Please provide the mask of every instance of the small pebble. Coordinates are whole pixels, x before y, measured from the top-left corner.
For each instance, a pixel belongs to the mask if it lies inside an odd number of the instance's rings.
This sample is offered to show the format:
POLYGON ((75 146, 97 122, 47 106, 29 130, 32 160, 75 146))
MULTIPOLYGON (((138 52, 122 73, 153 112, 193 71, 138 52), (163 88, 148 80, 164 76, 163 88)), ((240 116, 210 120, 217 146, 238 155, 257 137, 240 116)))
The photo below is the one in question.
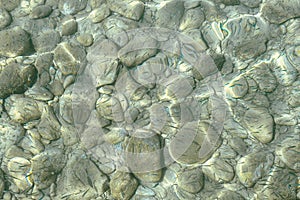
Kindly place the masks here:
POLYGON ((82 34, 77 37, 77 41, 82 45, 86 47, 91 46, 93 44, 93 40, 94 40, 92 35, 87 33, 84 33, 82 34))
POLYGON ((11 24, 12 20, 11 16, 10 16, 9 12, 2 8, 0 10, 0 29, 2 29, 6 27, 11 24))
POLYGON ((75 19, 71 16, 66 16, 62 21, 62 30, 61 34, 64 36, 72 35, 73 34, 77 32, 77 23, 75 19))

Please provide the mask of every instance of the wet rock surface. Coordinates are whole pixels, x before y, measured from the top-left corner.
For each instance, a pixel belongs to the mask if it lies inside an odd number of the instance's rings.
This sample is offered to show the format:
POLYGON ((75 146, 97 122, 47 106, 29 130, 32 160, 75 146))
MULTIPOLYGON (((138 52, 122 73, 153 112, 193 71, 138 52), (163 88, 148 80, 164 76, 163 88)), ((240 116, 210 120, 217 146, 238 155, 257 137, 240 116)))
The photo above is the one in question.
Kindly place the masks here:
POLYGON ((159 0, 0 0, 0 199, 28 199, 133 200, 254 199, 295 200, 300 198, 299 182, 300 164, 299 155, 300 113, 300 37, 299 2, 295 0, 209 0, 203 1, 159 0))

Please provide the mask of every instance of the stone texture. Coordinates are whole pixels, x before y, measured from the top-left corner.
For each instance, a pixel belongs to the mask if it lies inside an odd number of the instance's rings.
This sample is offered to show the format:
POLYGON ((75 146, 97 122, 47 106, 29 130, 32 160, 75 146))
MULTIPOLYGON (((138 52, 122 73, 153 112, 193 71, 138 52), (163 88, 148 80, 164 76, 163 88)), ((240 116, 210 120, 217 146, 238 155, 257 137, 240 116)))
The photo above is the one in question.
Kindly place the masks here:
POLYGON ((37 71, 35 67, 31 65, 23 66, 19 64, 13 63, 11 63, 4 68, 0 74, 0 98, 5 98, 12 94, 22 93, 24 92, 30 87, 34 84, 37 78, 37 74, 36 76, 37 71))
POLYGON ((72 35, 77 32, 77 28, 78 26, 75 18, 69 15, 65 17, 64 17, 61 23, 62 23, 62 28, 61 32, 62 36, 67 36, 72 35))
POLYGON ((85 53, 84 49, 79 46, 73 45, 65 42, 58 44, 54 51, 54 62, 64 75, 76 74, 80 68, 81 64, 84 62, 86 54, 85 53))
POLYGON ((142 17, 144 10, 144 6, 143 2, 135 0, 126 0, 122 1, 112 0, 108 0, 107 2, 109 7, 112 11, 116 12, 130 19, 137 20, 138 20, 142 17))
POLYGON ((217 182, 229 182, 233 179, 234 175, 234 170, 232 166, 223 160, 221 159, 212 159, 205 163, 205 164, 202 169, 204 174, 211 179, 217 182))
POLYGON ((272 141, 274 132, 274 124, 272 116, 269 113, 267 109, 259 107, 255 107, 253 108, 249 108, 246 112, 243 119, 245 126, 254 137, 262 143, 268 143, 272 141))
POLYGON ((161 2, 156 15, 156 20, 157 26, 165 28, 174 29, 179 26, 181 17, 183 16, 184 12, 184 1, 176 0, 170 0, 172 1, 167 1, 161 2))
POLYGON ((92 35, 87 33, 83 33, 81 34, 77 37, 77 41, 82 45, 86 47, 91 46, 93 43, 94 39, 92 35))
POLYGON ((199 7, 191 9, 190 9, 186 11, 181 19, 181 24, 180 22, 179 30, 192 29, 197 29, 201 26, 205 19, 205 16, 201 8, 199 7))
POLYGON ((130 174, 125 172, 117 171, 112 177, 110 183, 110 187, 111 193, 114 198, 118 200, 129 200, 135 192, 138 186, 138 183, 136 179, 130 174))
POLYGON ((30 18, 33 19, 37 19, 46 17, 50 15, 52 11, 52 8, 50 6, 46 5, 39 5, 41 6, 37 6, 33 8, 30 14, 30 18))
POLYGON ((39 53, 42 53, 52 51, 60 41, 61 40, 59 32, 52 29, 47 29, 47 30, 39 32, 38 34, 33 36, 32 38, 32 42, 35 50, 39 53))
POLYGON ((203 188, 204 184, 204 178, 203 174, 199 168, 194 168, 196 169, 192 169, 186 170, 178 174, 177 182, 179 187, 184 190, 190 193, 197 193, 203 188))
POLYGON ((17 26, 13 28, 0 31, 0 55, 8 57, 14 57, 30 53, 32 46, 30 37, 28 33, 18 26, 17 26))
POLYGON ((299 11, 300 9, 300 5, 299 1, 295 0, 271 0, 266 2, 262 3, 261 12, 262 12, 262 16, 266 18, 269 22, 276 24, 280 24, 292 18, 299 17, 300 15, 299 11))
POLYGON ((30 98, 23 97, 19 95, 11 95, 10 97, 6 99, 5 105, 5 109, 6 109, 11 119, 16 122, 21 123, 26 123, 30 121, 38 119, 41 117, 41 113, 39 109, 38 105, 36 101, 30 98))
POLYGON ((7 11, 11 11, 18 7, 20 4, 20 0, 1 0, 0 3, 0 8, 3 8, 7 10, 7 11))
POLYGON ((76 14, 80 11, 86 8, 87 2, 87 0, 59 0, 59 4, 58 7, 61 12, 65 15, 72 15, 76 14))
POLYGON ((252 187, 257 181, 263 177, 268 174, 271 167, 273 165, 274 157, 272 153, 268 152, 260 151, 262 152, 257 152, 249 154, 239 159, 236 168, 236 173, 240 181, 244 186, 248 187, 252 187))
POLYGON ((110 11, 107 5, 105 4, 103 4, 93 10, 89 15, 89 17, 92 21, 94 23, 98 23, 102 21, 110 15, 110 11))
POLYGON ((11 24, 12 20, 10 13, 6 10, 2 8, 0 8, 0 29, 2 29, 6 27, 11 24))

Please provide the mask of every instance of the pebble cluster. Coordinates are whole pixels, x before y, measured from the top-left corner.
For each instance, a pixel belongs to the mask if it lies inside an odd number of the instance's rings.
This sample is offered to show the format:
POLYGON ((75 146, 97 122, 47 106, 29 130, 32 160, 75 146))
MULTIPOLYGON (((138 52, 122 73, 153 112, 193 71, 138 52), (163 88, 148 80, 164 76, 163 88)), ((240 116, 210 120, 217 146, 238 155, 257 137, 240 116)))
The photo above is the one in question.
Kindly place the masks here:
POLYGON ((23 199, 114 200, 183 200, 218 199, 293 200, 300 199, 300 68, 300 2, 295 0, 72 0, 0 0, 0 199, 9 200, 23 199), (197 47, 203 58, 196 57, 191 50, 197 47), (208 79, 217 81, 210 85, 208 79))

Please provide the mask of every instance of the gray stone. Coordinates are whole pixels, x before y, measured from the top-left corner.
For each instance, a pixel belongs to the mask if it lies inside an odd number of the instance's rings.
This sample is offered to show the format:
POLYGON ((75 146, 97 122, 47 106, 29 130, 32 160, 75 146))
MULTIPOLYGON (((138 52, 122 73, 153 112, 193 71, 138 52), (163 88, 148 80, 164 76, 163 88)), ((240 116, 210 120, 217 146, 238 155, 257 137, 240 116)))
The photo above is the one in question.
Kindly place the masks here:
POLYGON ((259 7, 260 3, 263 1, 261 0, 254 0, 250 1, 246 0, 239 0, 240 2, 248 7, 253 8, 259 7))
POLYGON ((295 136, 297 137, 292 138, 288 138, 283 141, 277 146, 276 151, 276 155, 290 168, 296 171, 296 172, 300 172, 300 156, 299 158, 300 150, 300 142, 299 137, 295 136))
POLYGON ((157 26, 165 28, 174 29, 179 26, 181 17, 183 16, 184 12, 184 1, 176 0, 172 0, 170 1, 165 1, 161 3, 160 2, 160 7, 157 12, 156 16, 156 20, 157 26))
POLYGON ((86 54, 85 53, 84 49, 79 46, 78 46, 64 42, 57 45, 57 46, 54 51, 54 61, 56 65, 61 71, 63 75, 68 75, 72 74, 76 75, 81 66, 85 59, 86 54))
POLYGON ((223 190, 218 193, 216 198, 219 200, 245 200, 245 198, 239 194, 233 191, 225 190, 223 190))
POLYGON ((115 12, 120 14, 130 19, 137 20, 138 20, 142 17, 144 10, 144 6, 143 2, 135 0, 126 0, 122 1, 112 0, 108 0, 107 2, 110 9, 115 12))
POLYGON ((24 136, 25 132, 25 131, 21 125, 10 120, 4 118, 0 118, 0 157, 2 158, 4 154, 8 149, 10 147, 20 140, 20 138, 24 136))
POLYGON ((36 35, 32 37, 32 42, 35 50, 40 53, 49 52, 53 50, 60 41, 61 39, 59 34, 60 33, 52 29, 48 29, 40 32, 36 35))
POLYGON ((292 18, 295 18, 300 16, 299 9, 300 11, 300 5, 298 1, 296 0, 272 0, 262 3, 261 10, 262 16, 266 18, 269 22, 276 24, 280 24, 292 18))
POLYGON ((80 11, 86 8, 87 2, 87 0, 59 0, 59 4, 58 6, 60 11, 65 15, 72 15, 76 14, 80 11))
POLYGON ((20 4, 20 0, 1 0, 0 3, 0 8, 3 8, 7 10, 7 11, 11 11, 18 7, 20 4))
POLYGON ((3 193, 5 186, 4 178, 2 170, 0 168, 0 198, 2 198, 3 193))
POLYGON ((14 57, 22 55, 27 54, 30 52, 32 46, 29 34, 21 28, 17 26, 13 28, 0 31, 0 55, 8 57, 14 57))
POLYGON ((39 154, 35 156, 31 159, 31 164, 33 180, 35 184, 35 186, 39 189, 43 189, 48 188, 51 184, 55 182, 56 178, 56 174, 58 174, 63 168, 65 164, 66 160, 62 150, 60 149, 54 148, 50 148, 39 154))
POLYGON ((234 175, 234 170, 232 166, 225 161, 221 159, 212 159, 205 163, 205 164, 202 168, 204 174, 212 180, 216 181, 217 182, 229 182, 233 179, 234 175))
POLYGON ((50 15, 52 11, 52 8, 50 6, 46 5, 39 5, 41 6, 37 6, 33 8, 30 14, 30 18, 33 19, 37 19, 46 17, 50 15))
POLYGON ((180 188, 190 193, 197 193, 203 188, 204 184, 204 178, 203 174, 199 168, 194 168, 196 169, 188 169, 178 174, 177 183, 180 188))
POLYGON ((180 27, 179 25, 179 30, 192 29, 197 29, 201 26, 205 19, 205 16, 201 8, 199 7, 196 8, 187 10, 184 14, 181 20, 180 27))
POLYGON ((37 77, 37 71, 35 67, 31 65, 23 66, 19 64, 13 63, 8 65, 4 68, 0 74, 0 98, 5 98, 12 94, 21 93, 25 92, 25 91, 35 83, 37 77))
POLYGON ((9 12, 2 8, 0 8, 0 29, 2 29, 6 27, 11 24, 12 20, 11 15, 10 16, 9 12))
POLYGON ((130 174, 125 172, 117 171, 112 177, 110 183, 110 187, 111 193, 114 198, 118 200, 128 200, 132 197, 136 190, 138 186, 138 181, 130 174))
POLYGON ((240 181, 243 185, 247 187, 251 187, 261 178, 268 174, 273 164, 274 158, 273 154, 269 152, 261 151, 249 154, 245 156, 238 160, 238 162, 236 166, 236 173, 240 181))
POLYGON ((102 4, 102 5, 99 6, 101 7, 96 8, 89 14, 89 18, 91 19, 93 23, 98 23, 102 21, 110 15, 110 11, 107 5, 106 4, 102 4))
POLYGON ((26 123, 30 121, 38 119, 41 117, 41 113, 39 109, 38 105, 36 101, 30 98, 23 97, 20 95, 11 95, 10 97, 6 99, 5 105, 5 109, 6 109, 11 119, 16 122, 21 123, 26 123))
POLYGON ((245 96, 247 94, 248 90, 248 83, 246 78, 242 75, 241 75, 231 80, 231 82, 227 85, 226 86, 226 91, 231 97, 236 98, 241 98, 245 96))
POLYGON ((91 46, 93 44, 94 40, 93 35, 91 34, 85 33, 80 34, 77 38, 77 41, 82 45, 86 47, 91 46))
POLYGON ((129 168, 137 178, 143 182, 157 182, 161 180, 162 174, 161 166, 162 162, 162 156, 160 152, 161 144, 160 137, 151 131, 147 130, 138 129, 127 142, 126 147, 126 159, 127 163, 130 167, 129 168))
POLYGON ((61 24, 62 28, 61 33, 63 36, 67 36, 72 35, 77 32, 77 28, 78 26, 76 21, 75 18, 69 15, 69 16, 64 17, 62 21, 61 20, 62 26, 61 24))
POLYGON ((267 143, 271 142, 273 138, 274 124, 272 116, 271 116, 266 108, 259 107, 255 107, 253 108, 249 108, 246 112, 243 119, 245 126, 254 137, 262 143, 267 143))

